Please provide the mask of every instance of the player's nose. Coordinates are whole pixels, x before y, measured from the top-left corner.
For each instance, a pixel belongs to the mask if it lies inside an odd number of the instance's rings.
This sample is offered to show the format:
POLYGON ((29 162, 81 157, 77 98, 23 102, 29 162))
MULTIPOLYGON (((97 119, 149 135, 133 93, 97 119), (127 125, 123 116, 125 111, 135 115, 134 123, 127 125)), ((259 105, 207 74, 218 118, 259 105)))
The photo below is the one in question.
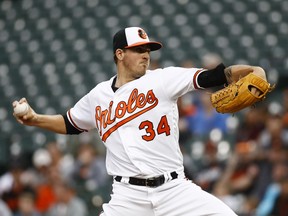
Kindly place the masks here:
POLYGON ((150 60, 150 53, 148 52, 146 52, 142 54, 142 58, 146 60, 150 60))

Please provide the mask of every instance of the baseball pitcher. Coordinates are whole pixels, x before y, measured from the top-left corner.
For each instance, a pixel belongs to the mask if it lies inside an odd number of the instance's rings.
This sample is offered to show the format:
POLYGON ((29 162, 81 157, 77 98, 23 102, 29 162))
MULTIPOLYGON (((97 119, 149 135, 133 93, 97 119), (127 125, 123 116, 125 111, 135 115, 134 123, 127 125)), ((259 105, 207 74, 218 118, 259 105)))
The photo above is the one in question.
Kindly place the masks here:
MULTIPOLYGON (((145 31, 139 27, 128 27, 119 31, 114 35, 113 42, 114 59, 118 73, 109 80, 100 83, 82 98, 64 115, 42 115, 35 112, 30 106, 27 112, 21 115, 13 114, 21 124, 38 127, 63 134, 78 134, 96 128, 107 150, 106 157, 106 166, 108 174, 114 177, 113 188, 110 202, 103 205, 103 212, 101 216, 191 216, 203 215, 232 216, 236 214, 221 201, 212 195, 206 192, 189 180, 184 177, 183 158, 179 146, 178 118, 177 99, 187 92, 222 85, 229 85, 220 92, 216 92, 211 95, 211 100, 216 109, 220 112, 234 112, 251 105, 264 97, 271 87, 267 82, 265 73, 262 68, 248 65, 237 65, 226 67, 222 64, 211 70, 200 68, 186 68, 174 67, 160 68, 152 71, 148 69, 150 61, 150 52, 161 49, 162 43, 151 41, 145 31), (251 96, 251 102, 242 106, 242 102, 237 102, 238 97, 245 93, 245 101, 251 96), (227 109, 231 100, 233 104, 238 103, 237 108, 227 109), (238 82, 244 77, 253 76, 242 81, 245 85, 238 82)), ((26 99, 22 98, 19 102, 15 101, 12 106, 16 107, 20 104, 27 103, 26 99)))

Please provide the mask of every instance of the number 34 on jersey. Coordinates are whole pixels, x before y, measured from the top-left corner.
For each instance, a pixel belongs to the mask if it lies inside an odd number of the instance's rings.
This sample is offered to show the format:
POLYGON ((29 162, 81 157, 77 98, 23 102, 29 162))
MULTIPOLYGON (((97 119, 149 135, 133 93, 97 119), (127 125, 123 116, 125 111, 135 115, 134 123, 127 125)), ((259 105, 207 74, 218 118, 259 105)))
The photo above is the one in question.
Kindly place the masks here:
MULTIPOLYGON (((109 104, 109 108, 102 110, 100 105, 95 108, 95 115, 96 125, 98 129, 100 135, 104 143, 108 137, 115 131, 120 127, 125 124, 143 114, 147 112, 157 106, 158 102, 158 98, 154 94, 153 90, 149 90, 146 94, 142 93, 138 93, 138 89, 136 87, 131 93, 127 101, 122 101, 118 103, 115 110, 114 117, 112 117, 112 112, 113 100, 109 104), (104 129, 111 125, 109 129, 102 134, 102 128, 104 129), (123 118, 126 113, 132 114, 126 118, 123 118), (122 119, 119 121, 113 125, 116 119, 122 119)), ((139 130, 145 130, 146 134, 142 136, 142 139, 146 141, 152 141, 157 134, 166 134, 166 136, 170 135, 170 127, 168 123, 166 115, 163 115, 157 124, 147 120, 141 122, 139 126, 139 130)))
POLYGON ((168 123, 166 115, 165 115, 163 116, 162 116, 157 126, 156 131, 155 130, 155 126, 154 128, 153 122, 152 122, 148 120, 144 121, 139 125, 139 129, 141 130, 144 129, 146 130, 146 134, 141 137, 146 141, 152 141, 155 137, 157 132, 158 135, 165 133, 167 137, 168 136, 170 135, 170 127, 168 123))

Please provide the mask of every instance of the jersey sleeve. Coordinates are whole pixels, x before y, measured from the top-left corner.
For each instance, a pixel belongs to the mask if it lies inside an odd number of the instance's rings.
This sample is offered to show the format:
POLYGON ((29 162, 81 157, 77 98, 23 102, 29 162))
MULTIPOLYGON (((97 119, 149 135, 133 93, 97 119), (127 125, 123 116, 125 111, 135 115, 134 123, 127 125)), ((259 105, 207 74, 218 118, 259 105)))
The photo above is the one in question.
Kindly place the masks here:
POLYGON ((181 96, 190 91, 197 89, 201 89, 200 85, 198 83, 198 76, 206 69, 200 68, 189 68, 173 67, 170 67, 163 69, 162 74, 160 79, 165 90, 166 94, 172 96, 172 98, 177 98, 181 96))
POLYGON ((68 110, 66 114, 69 121, 77 130, 82 132, 87 131, 88 131, 94 128, 95 126, 92 113, 90 104, 89 99, 89 94, 88 94, 83 97, 69 110, 68 110))

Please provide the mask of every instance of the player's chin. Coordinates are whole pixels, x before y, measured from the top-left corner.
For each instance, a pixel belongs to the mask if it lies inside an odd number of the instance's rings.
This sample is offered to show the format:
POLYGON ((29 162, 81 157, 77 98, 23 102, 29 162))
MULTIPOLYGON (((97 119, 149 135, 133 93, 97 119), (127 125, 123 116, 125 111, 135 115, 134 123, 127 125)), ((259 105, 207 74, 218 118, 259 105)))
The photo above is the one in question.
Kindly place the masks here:
POLYGON ((142 70, 144 69, 140 70, 138 70, 137 73, 134 74, 135 79, 136 78, 139 78, 143 76, 144 74, 145 76, 146 70, 147 69, 142 70))
POLYGON ((145 63, 144 63, 140 65, 141 70, 144 70, 144 74, 145 73, 149 66, 149 64, 145 63))

